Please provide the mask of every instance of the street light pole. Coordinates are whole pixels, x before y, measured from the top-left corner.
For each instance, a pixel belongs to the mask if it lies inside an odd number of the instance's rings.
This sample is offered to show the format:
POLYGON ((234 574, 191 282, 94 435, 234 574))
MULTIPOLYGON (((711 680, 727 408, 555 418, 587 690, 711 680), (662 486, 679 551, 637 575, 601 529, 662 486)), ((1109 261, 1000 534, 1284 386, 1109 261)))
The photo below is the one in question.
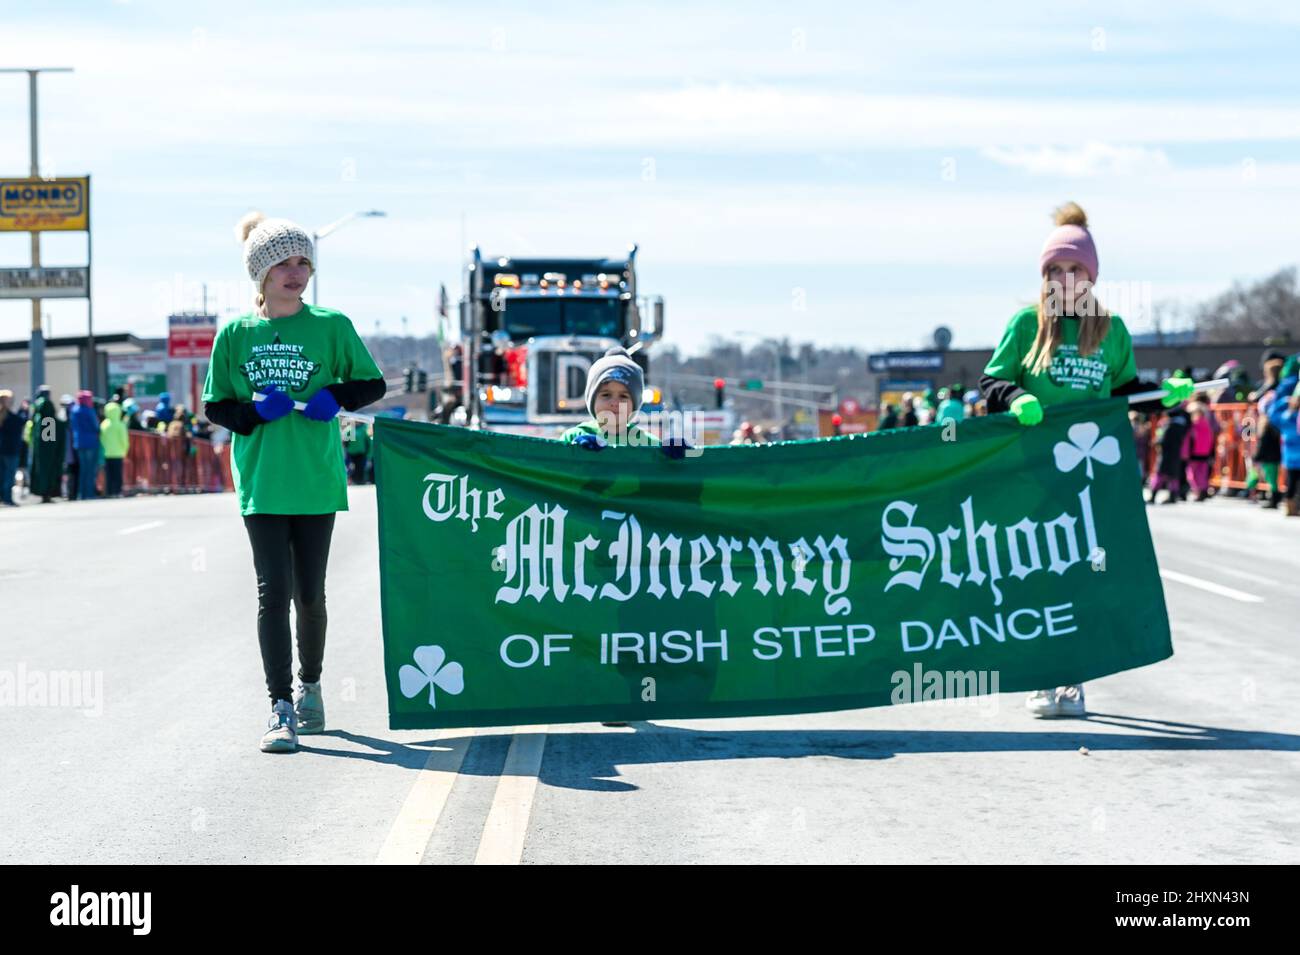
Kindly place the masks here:
POLYGON ((317 278, 319 262, 319 240, 358 218, 373 217, 386 217, 386 212, 377 210, 370 210, 351 213, 315 231, 312 236, 316 259, 312 264, 312 306, 318 305, 318 287, 317 278))
MULTIPOLYGON (((4 68, 0 73, 27 73, 29 80, 30 175, 33 180, 39 178, 38 115, 37 78, 40 72, 73 72, 72 68, 4 68)), ((42 326, 41 298, 32 297, 31 334, 29 353, 30 394, 34 395, 38 387, 45 383, 44 338, 42 326)), ((40 231, 31 230, 31 266, 34 271, 40 269, 40 231)))

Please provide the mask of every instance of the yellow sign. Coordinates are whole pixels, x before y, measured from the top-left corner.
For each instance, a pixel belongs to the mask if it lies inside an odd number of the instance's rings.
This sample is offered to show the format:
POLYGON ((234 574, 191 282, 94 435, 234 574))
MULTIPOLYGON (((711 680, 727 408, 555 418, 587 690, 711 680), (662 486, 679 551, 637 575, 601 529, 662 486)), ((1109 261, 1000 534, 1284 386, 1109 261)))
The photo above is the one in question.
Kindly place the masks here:
POLYGON ((0 179, 0 232, 69 231, 84 231, 89 229, 89 177, 66 179, 0 179))

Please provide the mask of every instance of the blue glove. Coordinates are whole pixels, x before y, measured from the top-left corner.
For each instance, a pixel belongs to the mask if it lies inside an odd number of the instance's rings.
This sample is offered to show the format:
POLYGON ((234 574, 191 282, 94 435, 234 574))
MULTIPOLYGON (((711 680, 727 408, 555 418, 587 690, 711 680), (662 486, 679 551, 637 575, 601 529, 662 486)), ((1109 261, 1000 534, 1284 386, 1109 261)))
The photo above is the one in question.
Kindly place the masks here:
POLYGON ((605 446, 597 434, 581 434, 574 439, 573 444, 590 451, 601 451, 605 446))
POLYGON ((294 408, 294 401, 289 395, 272 385, 260 390, 260 393, 267 397, 263 400, 254 402, 254 407, 259 416, 266 422, 274 421, 290 413, 294 408))
POLYGON ((660 447, 661 452, 667 457, 674 460, 683 460, 690 447, 683 439, 677 439, 671 439, 662 443, 660 447))
POLYGON ((308 400, 302 413, 308 418, 315 421, 327 422, 333 419, 338 413, 341 405, 328 389, 324 387, 319 390, 308 400))

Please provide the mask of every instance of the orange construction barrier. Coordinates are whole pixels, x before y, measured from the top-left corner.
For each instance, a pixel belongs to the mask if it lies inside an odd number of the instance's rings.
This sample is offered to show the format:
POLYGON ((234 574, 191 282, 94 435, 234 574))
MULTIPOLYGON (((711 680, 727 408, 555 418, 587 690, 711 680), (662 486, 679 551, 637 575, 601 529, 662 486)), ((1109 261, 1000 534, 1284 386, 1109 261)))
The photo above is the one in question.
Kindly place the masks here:
MULTIPOLYGON (((1230 403, 1211 406, 1219 427, 1215 460, 1212 468, 1211 483, 1220 488, 1244 489, 1249 479, 1261 424, 1257 407, 1249 403, 1230 403)), ((1278 467, 1279 490, 1286 491, 1286 469, 1278 467)), ((1260 480, 1257 486, 1271 490, 1266 481, 1260 480)))
POLYGON ((1243 489, 1246 485, 1256 444, 1257 410, 1248 403, 1213 405, 1211 409, 1217 426, 1216 454, 1211 469, 1211 484, 1217 487, 1243 489))
POLYGON ((153 432, 131 431, 128 452, 123 464, 123 494, 220 492, 234 489, 229 464, 229 444, 215 450, 210 440, 185 436, 169 437, 153 432))
MULTIPOLYGON (((1227 403, 1210 406, 1217 428, 1215 457, 1211 467, 1210 484, 1218 489, 1244 489, 1249 479, 1256 447, 1259 425, 1257 408, 1252 403, 1227 403)), ((1162 415, 1152 415, 1151 420, 1151 439, 1148 451, 1147 474, 1154 469, 1158 452, 1154 436, 1161 422, 1162 415)), ((1286 473, 1284 468, 1279 468, 1279 490, 1286 490, 1286 473)), ((1269 490, 1267 482, 1261 480, 1257 486, 1269 490)))

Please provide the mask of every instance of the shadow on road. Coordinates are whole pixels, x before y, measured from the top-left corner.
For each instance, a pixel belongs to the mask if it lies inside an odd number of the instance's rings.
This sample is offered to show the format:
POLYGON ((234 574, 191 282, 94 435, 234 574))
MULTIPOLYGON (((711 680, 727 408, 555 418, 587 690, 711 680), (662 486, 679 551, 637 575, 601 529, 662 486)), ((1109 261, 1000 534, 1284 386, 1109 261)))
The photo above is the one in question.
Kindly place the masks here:
MULTIPOLYGON (((902 754, 1037 752, 1077 751, 1082 746, 1095 753, 1146 751, 1300 751, 1300 735, 1229 729, 1116 714, 1089 713, 1085 719, 1052 722, 1052 728, 1021 731, 849 730, 772 730, 704 731, 645 722, 630 723, 633 732, 611 730, 605 733, 549 731, 540 780, 550 786, 580 790, 632 791, 638 788, 618 779, 620 766, 705 760, 830 758, 884 760, 902 754)), ((317 755, 366 760, 417 770, 426 767, 451 769, 452 747, 465 738, 452 729, 448 737, 408 744, 336 730, 318 736, 300 738, 300 751, 317 755), (314 745, 310 741, 330 738, 346 741, 369 751, 335 749, 314 745)), ((468 758, 458 767, 461 774, 499 775, 503 767, 495 760, 484 766, 468 758)), ((485 730, 469 738, 470 745, 509 738, 510 734, 485 730)))

